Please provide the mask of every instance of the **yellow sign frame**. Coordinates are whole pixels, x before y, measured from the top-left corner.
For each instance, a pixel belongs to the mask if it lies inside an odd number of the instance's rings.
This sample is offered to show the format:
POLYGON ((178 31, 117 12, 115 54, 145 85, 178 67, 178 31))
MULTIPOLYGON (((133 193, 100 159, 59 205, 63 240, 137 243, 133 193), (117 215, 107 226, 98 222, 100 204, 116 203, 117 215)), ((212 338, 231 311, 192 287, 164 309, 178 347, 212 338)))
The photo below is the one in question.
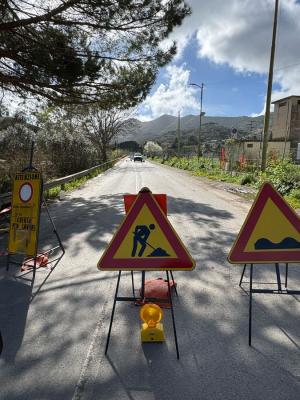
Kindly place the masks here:
POLYGON ((35 257, 37 254, 38 240, 40 220, 40 212, 43 187, 42 175, 39 171, 33 170, 16 173, 13 185, 12 200, 12 205, 9 234, 8 254, 24 254, 27 256, 35 257))

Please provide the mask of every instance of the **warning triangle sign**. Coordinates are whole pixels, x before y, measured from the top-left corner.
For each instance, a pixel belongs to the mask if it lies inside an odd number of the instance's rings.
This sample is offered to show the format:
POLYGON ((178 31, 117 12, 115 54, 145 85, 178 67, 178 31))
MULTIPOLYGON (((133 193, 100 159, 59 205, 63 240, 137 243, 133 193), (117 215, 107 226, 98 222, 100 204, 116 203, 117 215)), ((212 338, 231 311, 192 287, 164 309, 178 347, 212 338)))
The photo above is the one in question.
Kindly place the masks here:
POLYGON ((258 194, 251 208, 236 240, 232 247, 228 257, 229 262, 234 263, 276 263, 283 262, 287 263, 294 262, 300 262, 300 219, 296 213, 270 183, 265 183, 258 194))
POLYGON ((196 264, 173 228, 151 192, 144 189, 138 195, 134 203, 112 239, 103 255, 98 263, 98 269, 104 270, 192 270, 196 264))

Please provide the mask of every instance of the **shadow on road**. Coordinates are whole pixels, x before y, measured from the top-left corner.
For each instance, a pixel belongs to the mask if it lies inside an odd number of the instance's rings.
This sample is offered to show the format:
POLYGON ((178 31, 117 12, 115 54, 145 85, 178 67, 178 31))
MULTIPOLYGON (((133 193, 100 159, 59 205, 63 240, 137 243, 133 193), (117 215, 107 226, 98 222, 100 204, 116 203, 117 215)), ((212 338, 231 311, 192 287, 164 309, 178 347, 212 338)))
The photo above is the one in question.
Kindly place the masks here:
MULTIPOLYGON (((139 341, 140 322, 138 316, 139 311, 128 304, 117 305, 116 320, 107 359, 103 356, 104 346, 94 355, 94 361, 90 366, 91 381, 83 391, 88 399, 106 399, 109 394, 109 399, 153 399, 157 400, 204 399, 236 399, 293 400, 300 392, 299 367, 299 347, 284 339, 278 340, 277 334, 278 328, 288 325, 288 330, 294 338, 297 331, 294 322, 297 312, 291 310, 282 318, 269 314, 267 308, 255 303, 255 322, 254 345, 251 349, 247 343, 248 326, 247 321, 247 297, 237 290, 227 287, 222 296, 199 282, 200 271, 194 272, 187 284, 181 284, 179 276, 179 298, 174 298, 181 359, 177 361, 169 311, 165 311, 164 323, 167 339, 166 343, 160 344, 151 343, 142 345, 139 341), (268 334, 271 329, 273 334, 268 334)), ((217 274, 210 274, 211 280, 217 280, 217 274)), ((217 273, 225 274, 220 269, 217 273)))
POLYGON ((0 327, 3 339, 3 352, 1 358, 10 363, 14 363, 16 355, 22 343, 25 329, 27 316, 32 290, 31 286, 23 282, 10 280, 11 279, 2 279, 0 282, 0 327))
MULTIPOLYGON (((295 298, 278 298, 265 302, 265 296, 254 300, 254 349, 247 346, 248 320, 248 297, 236 287, 239 276, 239 267, 230 267, 226 260, 228 249, 235 237, 230 228, 226 228, 234 217, 230 212, 179 197, 168 197, 170 219, 176 215, 175 228, 197 261, 197 266, 194 271, 176 273, 179 295, 174 301, 181 359, 177 362, 169 311, 165 312, 164 324, 167 338, 166 343, 141 345, 139 339, 140 321, 138 308, 131 304, 118 304, 109 352, 109 358, 105 358, 103 354, 115 282, 114 273, 100 273, 96 269, 97 260, 88 258, 88 248, 98 251, 100 256, 124 215, 122 193, 88 198, 74 196, 54 205, 50 209, 67 252, 70 262, 86 251, 87 257, 81 271, 72 271, 72 265, 65 265, 65 269, 59 276, 54 273, 34 304, 33 328, 26 337, 27 300, 31 295, 26 287, 14 286, 3 279, 0 283, 1 300, 5 306, 4 313, 2 307, 0 321, 7 347, 2 357, 10 364, 14 363, 23 339, 31 351, 18 361, 17 370, 8 368, 2 377, 18 382, 20 370, 23 378, 35 374, 34 383, 41 382, 39 387, 32 387, 29 380, 25 388, 27 397, 23 397, 19 387, 10 387, 6 400, 27 399, 71 399, 75 389, 73 380, 68 381, 66 375, 58 382, 45 375, 48 363, 63 370, 65 357, 76 362, 76 356, 72 357, 69 353, 74 350, 74 342, 82 354, 86 354, 86 343, 90 343, 92 334, 98 321, 103 321, 94 351, 89 361, 81 390, 84 399, 110 400, 137 399, 165 400, 234 399, 294 400, 300 394, 299 333, 296 321, 298 316, 295 298), (290 336, 294 343, 283 334, 282 329, 290 336), (111 293, 111 298, 107 298, 107 293, 111 293)), ((44 224, 41 230, 41 245, 47 248, 51 243, 52 237, 44 224)), ((269 282, 271 270, 267 268, 259 276, 269 282)), ((125 287, 130 292, 130 279, 124 273, 125 287)), ((294 280, 299 279, 299 274, 294 270, 294 280)))

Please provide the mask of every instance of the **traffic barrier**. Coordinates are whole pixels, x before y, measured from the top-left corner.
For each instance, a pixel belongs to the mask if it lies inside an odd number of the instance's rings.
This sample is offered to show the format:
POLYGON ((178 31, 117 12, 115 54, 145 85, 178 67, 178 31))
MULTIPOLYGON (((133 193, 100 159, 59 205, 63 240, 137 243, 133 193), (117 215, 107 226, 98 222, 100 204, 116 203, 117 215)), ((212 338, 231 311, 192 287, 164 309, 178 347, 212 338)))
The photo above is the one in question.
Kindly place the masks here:
MULTIPOLYGON (((116 162, 122 159, 127 156, 123 156, 95 166, 90 168, 61 178, 48 182, 43 185, 43 190, 46 191, 55 187, 61 186, 74 180, 90 174, 92 172, 99 168, 100 168, 110 163, 116 162)), ((5 204, 9 204, 11 201, 12 192, 7 192, 9 193, 0 194, 0 207, 5 204)))

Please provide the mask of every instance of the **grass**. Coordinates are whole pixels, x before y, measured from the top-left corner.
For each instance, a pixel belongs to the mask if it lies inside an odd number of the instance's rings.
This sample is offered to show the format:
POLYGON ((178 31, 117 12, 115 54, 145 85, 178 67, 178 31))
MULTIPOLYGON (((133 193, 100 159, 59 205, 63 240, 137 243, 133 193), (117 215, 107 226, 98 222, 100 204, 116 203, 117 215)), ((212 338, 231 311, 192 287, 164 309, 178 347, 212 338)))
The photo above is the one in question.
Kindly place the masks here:
POLYGON ((269 159, 266 172, 262 173, 259 169, 249 166, 247 170, 234 171, 230 172, 222 170, 219 162, 211 159, 192 157, 188 158, 184 157, 172 157, 167 159, 155 157, 154 160, 161 163, 174 167, 190 171, 193 175, 197 176, 206 177, 213 180, 247 186, 255 189, 259 189, 263 183, 267 181, 271 182, 274 186, 284 197, 287 202, 295 209, 300 209, 300 171, 299 166, 293 163, 289 160, 285 160, 269 159))
POLYGON ((58 197, 58 196, 61 191, 61 187, 59 186, 52 188, 44 191, 44 195, 46 199, 53 199, 57 197, 58 197))
POLYGON ((69 182, 52 188, 44 191, 45 198, 48 199, 54 199, 58 197, 61 191, 69 192, 79 188, 89 180, 95 177, 112 167, 113 164, 109 163, 105 166, 101 168, 98 168, 87 175, 77 179, 75 179, 69 182))

